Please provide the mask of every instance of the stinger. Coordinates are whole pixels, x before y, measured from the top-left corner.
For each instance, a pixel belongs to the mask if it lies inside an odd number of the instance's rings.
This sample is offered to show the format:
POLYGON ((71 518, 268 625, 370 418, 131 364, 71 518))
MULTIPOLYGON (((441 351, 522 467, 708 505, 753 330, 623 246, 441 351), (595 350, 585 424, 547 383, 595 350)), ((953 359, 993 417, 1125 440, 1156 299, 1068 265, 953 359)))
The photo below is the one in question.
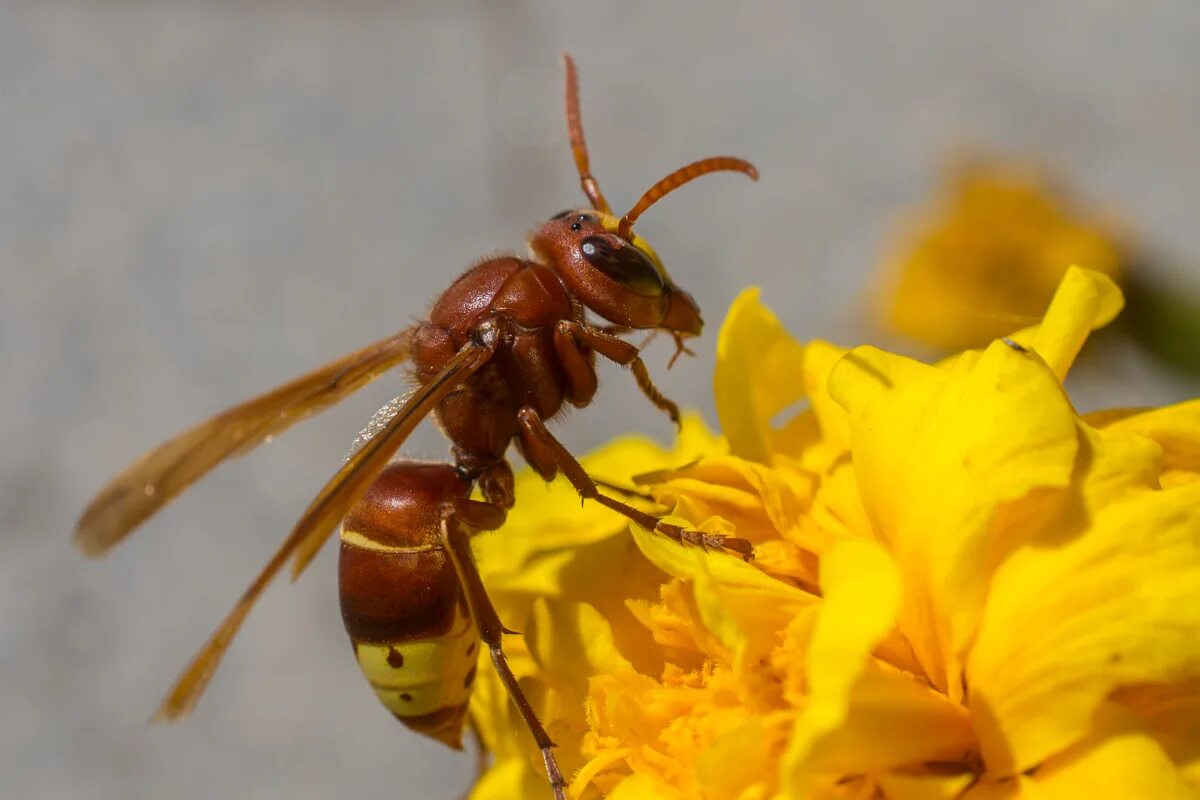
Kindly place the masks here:
POLYGON ((734 157, 719 156, 702 159, 687 165, 666 176, 651 187, 624 216, 620 221, 617 234, 629 241, 634 223, 642 213, 663 197, 683 185, 703 175, 718 171, 730 171, 741 172, 757 182, 759 172, 750 162, 734 157))

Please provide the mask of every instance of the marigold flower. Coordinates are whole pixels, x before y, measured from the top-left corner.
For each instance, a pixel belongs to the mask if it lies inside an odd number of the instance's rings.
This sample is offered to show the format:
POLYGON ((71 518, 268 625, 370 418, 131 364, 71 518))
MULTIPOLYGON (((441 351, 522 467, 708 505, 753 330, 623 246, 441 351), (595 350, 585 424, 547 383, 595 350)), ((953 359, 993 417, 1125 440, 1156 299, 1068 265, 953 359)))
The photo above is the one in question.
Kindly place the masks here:
POLYGON ((951 173, 937 197, 909 222, 883 263, 886 289, 879 299, 886 324, 899 333, 947 350, 981 346, 1037 319, 1055 291, 1069 264, 1077 264, 1121 280, 1127 257, 1113 227, 1088 215, 1038 168, 1018 163, 980 160, 963 164, 951 173))
MULTIPOLYGON (((1123 302, 1115 284, 1101 273, 1068 270, 1041 324, 931 366, 865 346, 848 351, 823 342, 796 343, 750 289, 735 301, 719 336, 715 387, 722 437, 691 416, 669 451, 639 438, 620 439, 584 460, 594 476, 648 495, 644 501, 701 530, 736 534, 755 543, 755 562, 675 544, 579 500, 563 481, 544 488, 532 473, 519 476, 521 501, 502 533, 476 537, 478 560, 503 619, 524 635, 507 638, 516 671, 553 738, 573 798, 749 800, 772 798, 940 799, 1196 797, 1200 775, 1200 400, 1160 409, 1077 414, 1061 384, 1090 331, 1112 320, 1123 302), (777 424, 802 399, 809 407, 777 424)), ((471 710, 495 761, 471 794, 475 800, 547 797, 537 749, 484 661, 471 710)))

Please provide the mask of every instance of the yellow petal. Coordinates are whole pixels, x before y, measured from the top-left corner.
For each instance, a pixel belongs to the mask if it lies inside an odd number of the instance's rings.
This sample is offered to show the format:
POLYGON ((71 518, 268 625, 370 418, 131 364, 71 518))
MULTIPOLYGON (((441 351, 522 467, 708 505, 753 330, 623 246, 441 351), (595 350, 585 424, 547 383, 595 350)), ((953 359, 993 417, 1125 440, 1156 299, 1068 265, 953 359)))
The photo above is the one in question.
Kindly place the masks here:
POLYGON ((583 603, 550 602, 543 598, 535 602, 526 636, 533 657, 557 688, 578 697, 581 709, 587 690, 587 680, 590 675, 611 673, 621 669, 632 669, 631 665, 616 649, 610 624, 594 607, 583 603))
POLYGON ((768 462, 776 447, 776 433, 771 424, 776 415, 803 397, 803 385, 800 372, 804 348, 791 337, 777 319, 759 300, 760 289, 752 288, 742 292, 733 302, 718 336, 716 363, 714 373, 714 399, 721 427, 733 454, 753 461, 768 462))
MULTIPOLYGON (((480 735, 499 762, 509 758, 526 762, 525 741, 512 733, 523 728, 523 722, 508 696, 486 653, 486 648, 481 648, 481 658, 477 665, 476 681, 470 697, 470 715, 480 735)), ((523 649, 523 642, 512 647, 506 642, 505 651, 517 675, 528 674, 533 666, 529 658, 520 658, 519 651, 523 649)))
POLYGON ((678 543, 661 534, 648 531, 637 526, 631 526, 635 541, 643 554, 660 569, 673 576, 691 581, 711 579, 728 589, 743 589, 761 592, 763 601, 770 597, 774 603, 787 606, 808 605, 813 602, 812 596, 759 570, 752 565, 733 555, 678 543))
POLYGON ((1124 306, 1123 294, 1111 278, 1101 273, 1072 266, 1063 277, 1041 323, 1014 335, 1013 339, 1037 351, 1061 381, 1065 378, 1078 353, 1091 332, 1111 322, 1124 306))
POLYGON ((785 626, 790 619, 802 610, 816 605, 816 598, 791 585, 770 576, 734 556, 676 543, 664 536, 633 526, 632 530, 638 546, 648 559, 664 572, 692 583, 698 609, 705 627, 733 653, 744 655, 750 643, 761 643, 785 626))
POLYGON ((799 528, 817 482, 815 475, 783 465, 773 468, 733 456, 719 456, 703 459, 695 464, 660 476, 661 481, 650 487, 655 499, 695 525, 701 525, 710 517, 719 517, 734 526, 739 535, 755 543, 788 535, 799 528))
POLYGON ((832 445, 844 449, 849 447, 849 436, 845 411, 830 396, 828 388, 828 378, 836 364, 846 353, 847 349, 819 340, 813 340, 806 344, 804 350, 803 373, 805 391, 809 399, 823 439, 832 445))
MULTIPOLYGON (((517 475, 516 494, 519 499, 502 530, 478 534, 472 543, 480 571, 503 621, 512 629, 522 629, 533 599, 541 595, 591 603, 606 617, 622 617, 632 623, 623 605, 625 597, 655 598, 662 576, 639 555, 628 534, 628 520, 594 502, 583 503, 565 478, 547 484, 528 468, 517 475), (612 592, 614 582, 621 582, 624 594, 612 592)), ((645 472, 676 467, 718 450, 718 441, 696 414, 686 414, 676 445, 669 450, 640 437, 625 437, 580 459, 589 474, 614 484, 634 488, 633 476, 645 472)), ((623 651, 641 667, 651 666, 645 647, 650 642, 643 627, 617 624, 616 636, 623 651)))
POLYGON ((1078 212, 1052 194, 1046 181, 1028 169, 1003 166, 976 167, 960 174, 926 221, 909 230, 908 239, 885 265, 894 276, 894 294, 886 299, 891 325, 904 333, 951 350, 974 347, 1011 332, 1023 320, 1040 314, 1067 266, 1075 262, 1111 275, 1121 274, 1123 254, 1111 231, 1082 219, 1078 212))
POLYGON ((1162 448, 1163 454, 1162 466, 1164 470, 1200 473, 1200 399, 1126 416, 1106 426, 1106 430, 1139 435, 1154 441, 1162 448))
POLYGON ((966 790, 958 800, 1048 800, 1039 796, 1031 781, 1024 776, 1008 777, 996 779, 989 776, 985 776, 966 790))
POLYGON ((895 671, 872 666, 865 671, 854 685, 848 700, 847 712, 837 729, 826 736, 820 747, 820 766, 823 771, 845 774, 876 772, 895 767, 911 767, 929 762, 960 763, 975 749, 975 738, 969 714, 963 706, 895 671))
POLYGON ((806 797, 823 770, 821 760, 828 739, 845 721, 849 713, 852 690, 867 667, 872 650, 894 625, 900 597, 900 579, 888 555, 876 544, 864 541, 844 541, 835 546, 822 562, 821 586, 824 600, 809 646, 807 661, 808 702, 797 721, 781 765, 780 781, 784 794, 793 797, 806 797))
POLYGON ((969 773, 956 775, 907 775, 895 773, 885 773, 876 777, 888 800, 957 800, 965 789, 975 780, 975 776, 969 773))
POLYGON ((1125 685, 1171 681, 1200 674, 1200 484, 1168 491, 1146 492, 1104 508, 1084 534, 1065 539, 1054 529, 1015 553, 996 571, 977 639, 968 663, 969 702, 989 769, 1001 776, 1028 769, 1084 737, 1101 702, 1116 688, 1125 685))
MULTIPOLYGON (((471 800, 494 800, 517 797, 538 797, 550 791, 540 755, 524 722, 498 677, 488 657, 482 653, 470 702, 470 718, 495 761, 470 793, 471 800)), ((529 675, 533 665, 523 647, 524 641, 519 637, 506 637, 505 650, 522 689, 551 737, 563 745, 555 751, 560 767, 568 776, 584 763, 577 745, 586 727, 578 699, 567 709, 576 719, 565 718, 562 699, 546 689, 542 682, 529 675)))
POLYGON ((518 798, 533 798, 550 794, 549 783, 544 775, 539 775, 529 762, 521 758, 503 758, 492 765, 470 792, 468 800, 514 800, 518 798))
MULTIPOLYGON (((1070 482, 1078 446, 1074 413, 1054 375, 1036 355, 996 342, 976 360, 944 368, 930 367, 871 348, 857 348, 841 360, 830 377, 830 394, 848 411, 853 457, 861 497, 879 539, 890 549, 906 581, 900 624, 932 683, 956 700, 960 692, 959 657, 973 636, 991 572, 1004 553, 1022 542, 1012 531, 997 537, 993 523, 998 512, 1017 502, 1041 503, 1033 491, 1066 487, 1070 482)), ((1021 513, 1044 513, 1039 507, 1021 513)))
POLYGON ((1113 695, 1113 701, 1126 708, 1141 721, 1143 728, 1155 738, 1173 762, 1180 766, 1187 778, 1200 788, 1200 675, 1180 682, 1134 686, 1117 690, 1113 695))
MULTIPOLYGON (((1080 466, 1079 487, 1088 512, 1093 515, 1099 512, 1106 506, 1158 488, 1162 462, 1162 449, 1154 441, 1116 429, 1097 430, 1078 422, 1081 449, 1078 459, 1080 466)), ((1077 524, 1086 525, 1089 518, 1080 518, 1077 524)), ((1058 524, 1065 529, 1067 525, 1065 518, 1058 524)))
POLYGON ((635 774, 627 777, 618 784, 607 796, 607 800, 671 800, 682 796, 676 788, 645 774, 635 774))
POLYGON ((1120 709, 1108 706, 1097 722, 1097 730, 1086 739, 1036 772, 1031 782, 1037 789, 1036 796, 1047 798, 1087 798, 1091 800, 1127 800, 1131 798, 1152 798, 1156 800, 1196 800, 1198 787, 1188 785, 1178 769, 1155 740, 1139 729, 1136 719, 1120 709))
POLYGON ((731 800, 741 797, 756 786, 764 788, 767 774, 773 763, 767 751, 767 738, 759 719, 750 719, 740 726, 718 738, 701 755, 696 764, 697 781, 705 790, 705 797, 715 800, 731 800))
POLYGON ((592 784, 596 777, 610 768, 618 765, 631 754, 628 749, 609 749, 602 752, 578 770, 572 778, 568 792, 569 800, 579 800, 584 797, 596 794, 597 790, 592 784))
MULTIPOLYGON (((571 558, 571 549, 606 538, 624 530, 626 519, 594 502, 584 503, 568 481, 562 478, 546 484, 533 470, 525 469, 516 476, 515 493, 518 500, 501 530, 476 537, 474 547, 481 571, 489 587, 552 594, 560 590, 558 571, 564 557, 571 558)), ((641 473, 680 466, 717 450, 718 442, 695 413, 684 414, 680 435, 672 448, 666 448, 641 436, 621 437, 610 444, 580 459, 586 471, 595 479, 635 489, 632 478, 641 473)))
POLYGON ((843 460, 830 468, 825 474, 808 513, 802 520, 800 529, 794 533, 786 534, 788 538, 818 556, 826 552, 836 540, 848 538, 873 538, 875 534, 872 524, 864 507, 855 469, 847 452, 843 460))

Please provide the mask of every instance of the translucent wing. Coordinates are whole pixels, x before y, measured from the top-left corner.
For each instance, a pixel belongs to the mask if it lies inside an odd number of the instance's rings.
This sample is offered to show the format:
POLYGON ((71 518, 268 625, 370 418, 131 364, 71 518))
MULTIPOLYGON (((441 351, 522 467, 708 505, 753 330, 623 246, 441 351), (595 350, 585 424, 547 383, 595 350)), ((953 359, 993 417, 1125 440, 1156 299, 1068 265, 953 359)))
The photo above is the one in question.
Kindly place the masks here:
POLYGON ((365 427, 361 430, 352 443, 345 460, 348 460, 372 439, 402 410, 410 395, 406 394, 395 397, 375 412, 365 427))
POLYGON ((494 343, 472 342, 458 352, 434 379, 420 387, 378 433, 356 452, 330 480, 313 501, 290 533, 217 630, 196 655, 162 703, 155 717, 159 720, 175 720, 187 715, 193 708, 206 687, 239 627, 261 593, 290 557, 294 556, 293 577, 298 576, 351 507, 364 493, 413 429, 443 399, 486 363, 494 351, 494 343))
POLYGON ((408 329, 364 348, 224 412, 159 445, 123 471, 99 492, 82 514, 76 526, 75 543, 86 555, 101 556, 133 531, 140 524, 223 461, 246 452, 302 420, 334 404, 408 358, 413 329, 408 329))

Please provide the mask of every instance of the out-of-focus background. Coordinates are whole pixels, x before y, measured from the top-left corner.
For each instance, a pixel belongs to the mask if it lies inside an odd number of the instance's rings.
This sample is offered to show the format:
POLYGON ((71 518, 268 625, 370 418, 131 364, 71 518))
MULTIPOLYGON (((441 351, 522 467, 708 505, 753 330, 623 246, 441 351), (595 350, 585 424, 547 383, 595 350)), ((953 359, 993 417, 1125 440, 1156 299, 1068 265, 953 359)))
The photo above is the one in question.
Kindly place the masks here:
MULTIPOLYGON (((882 333, 863 303, 901 215, 928 196, 947 152, 974 145, 1040 157, 1068 177, 1078 193, 1169 256, 1155 266, 1171 285, 1197 285, 1200 260, 1200 7, 1189 0, 1145 6, 1123 2, 833 4, 670 2, 626 6, 481 0, 471 3, 258 3, 10 2, 0 6, 0 795, 11 798, 452 798, 469 784, 472 760, 408 732, 374 701, 340 627, 331 546, 297 586, 277 585, 255 611, 193 719, 174 727, 145 724, 161 695, 344 454, 363 421, 400 386, 390 379, 203 482, 102 563, 85 562, 69 545, 76 513, 106 478, 158 440, 234 402, 408 324, 472 260, 503 250, 522 252, 524 234, 554 212, 581 202, 565 138, 560 51, 573 52, 581 70, 583 113, 596 174, 616 207, 626 206, 663 173, 699 156, 730 153, 755 160, 763 177, 709 176, 652 209, 637 226, 706 311, 710 326, 694 358, 665 373, 669 343, 656 342, 647 359, 668 394, 713 418, 709 382, 717 324, 740 287, 754 283, 796 336, 909 346, 882 333)), ((1081 364, 1070 384, 1079 407, 1166 403, 1198 395, 1197 385, 1118 340, 1081 364)), ((617 370, 604 370, 599 401, 558 426, 563 440, 580 451, 629 429, 666 439, 671 429, 617 370)), ((411 440, 408 453, 441 458, 445 445, 430 425, 411 440)))

